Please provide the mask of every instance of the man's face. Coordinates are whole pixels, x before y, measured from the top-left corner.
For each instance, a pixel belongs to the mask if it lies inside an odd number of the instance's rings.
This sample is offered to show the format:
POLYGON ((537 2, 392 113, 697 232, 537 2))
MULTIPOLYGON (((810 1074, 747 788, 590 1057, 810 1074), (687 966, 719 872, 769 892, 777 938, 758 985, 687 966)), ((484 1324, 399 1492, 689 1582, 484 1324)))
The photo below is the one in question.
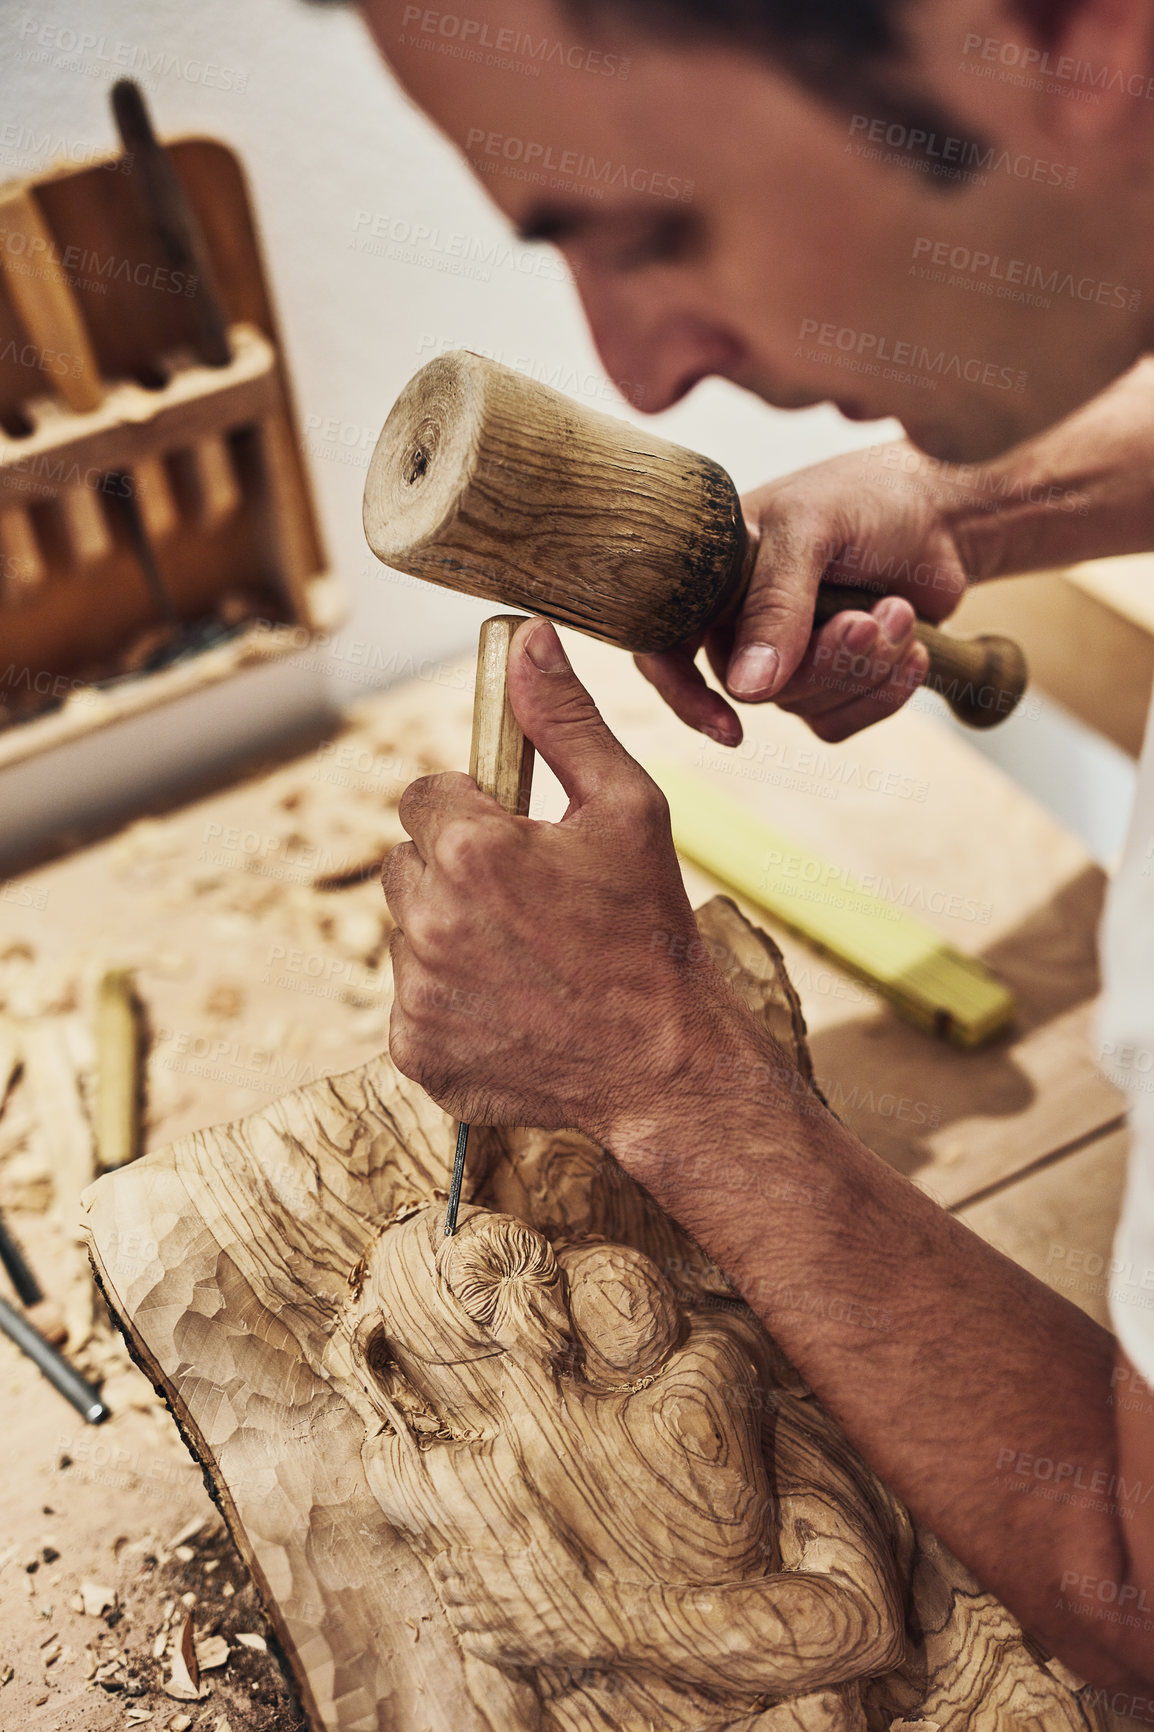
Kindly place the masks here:
POLYGON ((667 43, 647 35, 581 33, 551 0, 465 0, 452 14, 393 0, 365 0, 380 48, 413 98, 459 147, 494 200, 522 233, 557 242, 572 268, 604 365, 628 398, 650 412, 672 405, 702 377, 717 373, 786 409, 831 399, 854 420, 897 415, 916 444, 938 457, 967 462, 1002 450, 1066 415, 1128 367, 1147 345, 1148 243, 1133 166, 1147 146, 1148 102, 1131 99, 1125 143, 1101 138, 1108 119, 1076 111, 1075 84, 1049 102, 998 76, 1012 32, 994 3, 924 0, 913 8, 918 89, 952 117, 924 138, 887 128, 887 116, 825 107, 764 59, 734 45, 667 43))

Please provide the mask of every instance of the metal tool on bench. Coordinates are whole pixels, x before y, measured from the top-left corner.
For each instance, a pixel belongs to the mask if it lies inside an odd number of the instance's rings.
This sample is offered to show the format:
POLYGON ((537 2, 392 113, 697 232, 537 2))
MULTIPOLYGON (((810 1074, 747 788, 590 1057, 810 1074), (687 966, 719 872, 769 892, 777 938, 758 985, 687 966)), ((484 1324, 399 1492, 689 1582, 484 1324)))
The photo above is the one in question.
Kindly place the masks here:
MULTIPOLYGON (((0 1331, 34 1362, 44 1376, 89 1424, 99 1424, 109 1416, 109 1410, 101 1399, 99 1390, 80 1375, 53 1343, 48 1340, 27 1316, 0 1295, 0 1331)), ((42 1303, 44 1295, 19 1246, 0 1218, 0 1261, 13 1285, 22 1306, 32 1307, 42 1303)))
MULTIPOLYGON (((366 479, 363 526, 374 554, 389 566, 466 593, 527 608, 635 653, 666 650, 737 610, 749 584, 756 552, 732 480, 718 464, 631 424, 582 407, 564 395, 491 361, 462 350, 430 362, 403 389, 380 435, 366 479)), ((1026 685, 1026 665, 1018 645, 1002 637, 959 639, 920 621, 915 632, 930 654, 929 686, 942 694, 958 718, 977 728, 993 725, 1012 712, 1026 685)), ((483 626, 475 703, 471 774, 510 811, 525 811, 532 760, 505 695, 504 672, 516 617, 499 616, 483 626)), ((924 1009, 927 1025, 986 1038, 1012 1015, 1012 998, 967 958, 943 968, 932 938, 916 942, 918 980, 905 996, 924 1009), (970 1013, 973 976, 978 976, 979 1016, 970 1013)), ((820 594, 815 618, 873 605, 877 594, 831 585, 820 594)), ((470 1127, 460 1126, 445 1232, 455 1228, 470 1127)))

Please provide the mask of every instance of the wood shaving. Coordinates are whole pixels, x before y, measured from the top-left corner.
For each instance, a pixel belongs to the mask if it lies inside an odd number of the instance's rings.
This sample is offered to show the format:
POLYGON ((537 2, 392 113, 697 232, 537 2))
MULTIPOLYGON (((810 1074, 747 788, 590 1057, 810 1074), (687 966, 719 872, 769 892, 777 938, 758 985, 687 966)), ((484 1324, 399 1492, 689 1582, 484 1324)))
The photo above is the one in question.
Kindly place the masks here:
POLYGON ((200 1701, 207 1692, 200 1684, 191 1612, 184 1619, 174 1644, 170 1676, 163 1686, 165 1694, 178 1700, 191 1701, 200 1701))
POLYGON ((91 1617, 102 1617, 105 1612, 115 1609, 117 1602, 115 1589, 104 1585, 87 1581, 80 1584, 81 1609, 84 1615, 91 1617))
POLYGON ((232 1652, 227 1641, 222 1637, 214 1635, 203 1639, 195 1644, 195 1652, 198 1670, 201 1672, 218 1669, 226 1665, 232 1652))

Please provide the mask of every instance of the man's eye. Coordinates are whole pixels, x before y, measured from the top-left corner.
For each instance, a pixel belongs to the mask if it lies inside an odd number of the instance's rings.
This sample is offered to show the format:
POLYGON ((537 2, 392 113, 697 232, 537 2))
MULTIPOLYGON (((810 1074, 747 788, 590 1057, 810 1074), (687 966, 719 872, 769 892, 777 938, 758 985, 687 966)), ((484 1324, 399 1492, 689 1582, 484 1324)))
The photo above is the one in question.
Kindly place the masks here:
POLYGON ((662 214, 632 239, 614 249, 612 264, 618 271, 633 271, 656 265, 683 262, 692 252, 697 234, 696 222, 687 212, 670 212, 662 214))

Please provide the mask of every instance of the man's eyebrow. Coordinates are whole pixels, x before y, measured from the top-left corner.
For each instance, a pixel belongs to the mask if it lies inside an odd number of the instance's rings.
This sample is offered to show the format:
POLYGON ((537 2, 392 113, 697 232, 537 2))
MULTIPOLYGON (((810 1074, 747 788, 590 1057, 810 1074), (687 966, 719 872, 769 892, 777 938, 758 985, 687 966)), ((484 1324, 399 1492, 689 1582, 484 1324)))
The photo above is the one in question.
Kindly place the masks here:
POLYGON ((556 245, 576 238, 595 221, 595 215, 580 206, 550 203, 534 207, 517 229, 518 238, 524 242, 548 242, 556 245))

